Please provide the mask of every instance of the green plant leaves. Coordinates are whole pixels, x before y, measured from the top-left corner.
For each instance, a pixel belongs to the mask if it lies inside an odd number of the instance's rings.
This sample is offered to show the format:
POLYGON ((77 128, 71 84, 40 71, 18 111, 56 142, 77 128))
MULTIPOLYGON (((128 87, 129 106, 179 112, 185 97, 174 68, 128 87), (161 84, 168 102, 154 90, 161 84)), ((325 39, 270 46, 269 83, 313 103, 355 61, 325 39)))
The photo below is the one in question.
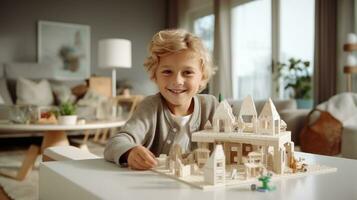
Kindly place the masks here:
POLYGON ((284 87, 285 90, 292 90, 293 92, 290 96, 296 99, 310 99, 311 97, 311 92, 312 88, 311 81, 310 62, 308 61, 303 61, 300 59, 290 58, 287 63, 278 63, 278 73, 277 79, 282 78, 286 84, 284 87))
POLYGON ((60 115, 75 115, 76 113, 76 108, 74 104, 67 102, 63 103, 62 103, 59 108, 59 111, 60 115))

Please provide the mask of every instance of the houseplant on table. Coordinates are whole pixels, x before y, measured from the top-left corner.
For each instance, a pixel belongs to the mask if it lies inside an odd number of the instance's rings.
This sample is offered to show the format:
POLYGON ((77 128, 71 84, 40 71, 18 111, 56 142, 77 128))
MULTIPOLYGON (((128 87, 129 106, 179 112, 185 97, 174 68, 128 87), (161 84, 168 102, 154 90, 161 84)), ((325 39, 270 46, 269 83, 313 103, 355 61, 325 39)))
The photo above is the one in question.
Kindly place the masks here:
POLYGON ((64 102, 66 103, 62 103, 59 107, 58 115, 58 124, 65 125, 74 125, 77 123, 77 119, 78 117, 76 114, 76 109, 75 105, 69 102, 64 102))
POLYGON ((313 103, 311 98, 312 88, 311 78, 312 72, 311 67, 309 61, 303 61, 300 59, 290 58, 287 63, 278 63, 278 78, 283 78, 284 86, 284 90, 289 92, 290 97, 296 99, 299 108, 311 108, 313 103))

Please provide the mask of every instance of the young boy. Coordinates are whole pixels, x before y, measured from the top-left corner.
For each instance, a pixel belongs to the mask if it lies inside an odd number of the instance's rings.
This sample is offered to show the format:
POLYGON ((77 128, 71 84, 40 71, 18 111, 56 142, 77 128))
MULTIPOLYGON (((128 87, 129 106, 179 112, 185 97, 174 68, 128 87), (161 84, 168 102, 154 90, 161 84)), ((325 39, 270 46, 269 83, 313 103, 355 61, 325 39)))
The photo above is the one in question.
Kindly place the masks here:
POLYGON ((155 157, 161 154, 168 154, 173 144, 179 144, 184 152, 189 152, 197 147, 195 143, 191 143, 191 133, 197 131, 202 130, 208 119, 211 123, 213 115, 218 102, 214 96, 210 95, 199 95, 198 93, 204 89, 207 83, 213 74, 214 70, 209 54, 203 45, 202 41, 196 36, 183 30, 163 30, 154 35, 149 48, 150 54, 144 65, 149 73, 151 78, 156 84, 159 90, 158 94, 146 97, 138 107, 133 115, 117 134, 111 138, 106 146, 104 153, 105 159, 119 164, 127 163, 132 169, 144 170, 154 167, 157 163, 155 157))

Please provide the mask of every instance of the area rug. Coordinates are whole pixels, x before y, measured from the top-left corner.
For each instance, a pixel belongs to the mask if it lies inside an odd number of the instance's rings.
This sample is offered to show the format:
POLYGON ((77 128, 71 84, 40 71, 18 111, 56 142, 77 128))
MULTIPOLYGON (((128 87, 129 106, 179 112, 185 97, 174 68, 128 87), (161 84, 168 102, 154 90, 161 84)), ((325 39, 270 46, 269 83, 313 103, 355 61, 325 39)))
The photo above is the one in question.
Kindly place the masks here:
MULTIPOLYGON (((11 199, 20 200, 35 200, 39 199, 39 173, 38 168, 40 163, 42 159, 41 156, 38 156, 36 161, 35 166, 32 171, 25 180, 21 181, 17 181, 10 178, 5 178, 7 177, 0 176, 0 184, 5 192, 11 199)), ((8 151, 0 152, 0 172, 15 174, 20 167, 26 151, 17 150, 15 151, 8 151)), ((101 157, 103 156, 104 147, 100 145, 93 143, 89 142, 88 147, 91 152, 101 157)))

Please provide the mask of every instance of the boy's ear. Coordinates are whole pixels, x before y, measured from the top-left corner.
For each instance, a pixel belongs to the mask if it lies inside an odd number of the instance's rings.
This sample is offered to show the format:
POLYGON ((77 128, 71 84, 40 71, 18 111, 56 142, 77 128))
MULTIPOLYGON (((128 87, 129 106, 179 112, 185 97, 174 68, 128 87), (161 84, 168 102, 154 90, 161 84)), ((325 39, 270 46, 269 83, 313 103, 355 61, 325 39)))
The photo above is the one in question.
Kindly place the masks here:
POLYGON ((157 79, 156 76, 152 76, 154 77, 151 77, 151 80, 156 83, 157 83, 157 79))
POLYGON ((203 90, 203 89, 206 85, 207 84, 205 80, 201 79, 201 81, 199 85, 199 90, 203 90))

